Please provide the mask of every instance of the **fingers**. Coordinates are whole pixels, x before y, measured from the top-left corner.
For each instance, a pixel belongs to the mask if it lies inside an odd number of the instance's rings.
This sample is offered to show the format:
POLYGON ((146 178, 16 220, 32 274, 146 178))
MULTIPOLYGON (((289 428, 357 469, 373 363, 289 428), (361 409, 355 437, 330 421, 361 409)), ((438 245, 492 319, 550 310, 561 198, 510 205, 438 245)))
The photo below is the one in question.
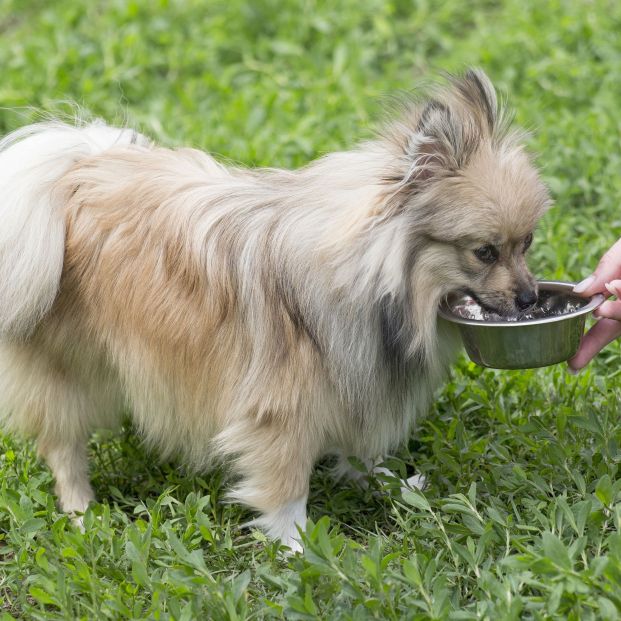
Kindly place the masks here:
MULTIPOLYGON (((584 367, 603 348, 621 335, 621 322, 611 318, 603 318, 595 324, 583 338, 579 349, 575 356, 568 361, 570 370, 576 371, 584 367)), ((614 310, 604 312, 609 312, 617 314, 621 319, 621 302, 605 302, 597 312, 607 305, 615 306, 614 310)), ((602 315, 604 317, 608 315, 602 315)))
POLYGON ((610 282, 605 284, 607 291, 612 295, 616 296, 617 298, 621 298, 621 280, 613 280, 610 282))
MULTIPOLYGON (((621 300, 604 302, 593 314, 601 320, 592 327, 583 338, 579 349, 575 356, 568 361, 570 371, 576 371, 582 368, 602 349, 612 341, 621 336, 621 300)), ((621 238, 604 254, 594 273, 579 283, 574 288, 574 292, 585 297, 589 297, 597 293, 606 292, 621 299, 621 238)))
POLYGON ((604 302, 594 311, 593 315, 598 318, 606 318, 621 321, 621 301, 616 300, 614 301, 608 301, 604 302))
POLYGON ((604 292, 606 289, 605 284, 620 278, 621 278, 621 238, 604 254, 593 274, 582 281, 575 286, 574 291, 583 296, 588 297, 597 293, 604 292))

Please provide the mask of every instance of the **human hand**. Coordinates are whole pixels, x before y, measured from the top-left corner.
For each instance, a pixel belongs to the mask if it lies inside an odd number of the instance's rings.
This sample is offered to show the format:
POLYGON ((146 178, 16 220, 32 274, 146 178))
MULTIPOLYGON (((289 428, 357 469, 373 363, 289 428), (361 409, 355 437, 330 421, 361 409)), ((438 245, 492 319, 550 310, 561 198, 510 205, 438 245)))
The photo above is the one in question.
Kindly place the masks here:
POLYGON ((579 349, 575 356, 568 361, 569 372, 575 374, 587 364, 603 348, 621 335, 621 239, 619 239, 603 256, 593 274, 582 281, 575 286, 574 292, 585 297, 589 297, 597 293, 608 293, 617 297, 616 301, 605 301, 594 313, 594 317, 598 319, 597 323, 591 328, 583 338, 579 349))

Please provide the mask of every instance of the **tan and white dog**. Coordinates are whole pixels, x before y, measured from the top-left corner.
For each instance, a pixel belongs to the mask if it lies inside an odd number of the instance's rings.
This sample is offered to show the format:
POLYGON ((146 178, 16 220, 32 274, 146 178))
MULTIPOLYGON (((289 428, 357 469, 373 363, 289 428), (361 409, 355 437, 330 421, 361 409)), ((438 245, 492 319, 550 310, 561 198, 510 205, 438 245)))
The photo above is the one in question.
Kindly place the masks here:
POLYGON ((329 453, 340 455, 340 472, 348 472, 347 455, 372 463, 407 438, 414 422, 424 414, 456 349, 454 337, 437 324, 436 308, 447 293, 464 288, 487 307, 505 315, 532 303, 537 289, 523 259, 536 224, 550 199, 522 145, 523 134, 511 130, 486 74, 472 69, 409 107, 376 138, 349 151, 330 154, 297 171, 229 169, 199 150, 159 148, 137 133, 96 123, 75 127, 57 123, 32 124, 7 136, 0 145, 0 409, 6 427, 34 437, 39 451, 52 470, 61 507, 68 512, 83 512, 93 497, 88 475, 86 444, 94 428, 114 426, 127 406, 137 429, 163 457, 176 456, 196 470, 225 459, 238 479, 229 496, 261 513, 255 523, 293 549, 299 549, 297 526, 304 526, 310 474, 317 459, 329 453))

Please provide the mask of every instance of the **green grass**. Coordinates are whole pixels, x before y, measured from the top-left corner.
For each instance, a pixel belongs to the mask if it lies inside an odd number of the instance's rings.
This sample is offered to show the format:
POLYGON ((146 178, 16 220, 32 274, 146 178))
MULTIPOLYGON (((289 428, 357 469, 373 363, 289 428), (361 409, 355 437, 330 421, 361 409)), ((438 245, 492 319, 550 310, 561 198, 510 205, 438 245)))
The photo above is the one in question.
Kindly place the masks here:
MULTIPOLYGON (((55 508, 50 475, 27 442, 0 436, 0 619, 197 619, 370 619, 615 619, 621 616, 621 425, 618 412, 621 351, 615 343, 578 377, 568 376, 562 366, 529 372, 486 372, 462 359, 414 439, 393 460, 396 469, 415 464, 431 481, 424 493, 380 495, 331 482, 324 463, 313 476, 305 556, 284 560, 259 532, 239 529, 251 514, 222 502, 225 472, 188 478, 177 464, 156 464, 129 429, 92 443, 93 480, 100 503, 88 511, 83 535, 55 508)), ((68 112, 72 101, 111 121, 128 120, 165 144, 193 144, 247 165, 298 166, 329 150, 343 148, 369 135, 386 97, 434 71, 481 65, 510 98, 519 122, 534 130, 531 143, 556 201, 536 236, 530 263, 539 277, 580 279, 621 232, 621 3, 614 0, 493 0, 295 2, 291 0, 168 1, 0 0, 0 131, 10 130, 36 117, 38 109, 68 112)))

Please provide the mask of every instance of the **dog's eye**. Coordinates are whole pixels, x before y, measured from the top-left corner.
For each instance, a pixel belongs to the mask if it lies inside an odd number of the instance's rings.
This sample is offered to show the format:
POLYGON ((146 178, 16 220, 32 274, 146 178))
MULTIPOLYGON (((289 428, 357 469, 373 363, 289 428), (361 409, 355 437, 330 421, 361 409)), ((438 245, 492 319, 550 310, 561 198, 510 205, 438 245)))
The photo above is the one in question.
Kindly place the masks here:
POLYGON ((475 250, 474 253, 477 258, 481 261, 485 263, 490 264, 494 263, 498 258, 499 254, 498 250, 495 246, 491 245, 486 245, 475 250))
POLYGON ((529 249, 531 245, 533 240, 533 236, 532 233, 525 238, 523 248, 523 252, 525 252, 529 249))

